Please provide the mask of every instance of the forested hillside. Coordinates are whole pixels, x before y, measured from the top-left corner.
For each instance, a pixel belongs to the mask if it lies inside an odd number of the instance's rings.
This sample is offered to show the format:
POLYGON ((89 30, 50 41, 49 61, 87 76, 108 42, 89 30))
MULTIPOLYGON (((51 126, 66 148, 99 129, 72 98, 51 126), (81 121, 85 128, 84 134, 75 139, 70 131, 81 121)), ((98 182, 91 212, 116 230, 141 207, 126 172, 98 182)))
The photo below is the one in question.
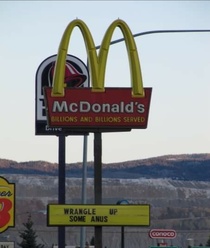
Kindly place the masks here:
MULTIPOLYGON (((103 164, 102 169, 102 174, 103 178, 111 178, 134 179, 142 177, 147 178, 169 178, 175 180, 183 180, 206 181, 210 181, 210 154, 186 154, 182 155, 170 155, 151 158, 117 163, 103 164)), ((18 162, 10 160, 0 159, 0 174, 30 174, 43 175, 58 176, 58 163, 51 163, 44 161, 38 161, 18 162)), ((69 177, 82 178, 82 163, 81 163, 66 164, 66 176, 69 177)), ((89 178, 93 178, 94 172, 94 166, 93 162, 87 162, 87 175, 89 178)))

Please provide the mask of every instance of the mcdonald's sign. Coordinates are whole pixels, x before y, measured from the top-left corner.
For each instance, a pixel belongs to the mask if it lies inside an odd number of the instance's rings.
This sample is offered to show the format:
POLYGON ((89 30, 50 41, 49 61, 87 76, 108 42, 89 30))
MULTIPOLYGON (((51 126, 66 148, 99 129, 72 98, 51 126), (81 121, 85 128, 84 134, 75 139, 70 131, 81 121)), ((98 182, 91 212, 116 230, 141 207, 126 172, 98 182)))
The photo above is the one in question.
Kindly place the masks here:
POLYGON ((85 23, 81 19, 77 19, 69 23, 64 33, 59 46, 53 79, 53 87, 44 87, 45 101, 48 124, 51 127, 71 127, 72 130, 83 129, 90 131, 102 130, 113 131, 129 130, 133 128, 142 129, 147 127, 149 112, 152 88, 143 88, 143 85, 139 59, 135 41, 130 29, 126 23, 119 19, 114 21, 108 28, 102 41, 98 56, 96 51, 96 47, 89 29, 85 23), (65 68, 65 64, 70 37, 74 27, 78 27, 82 33, 86 48, 91 78, 91 88, 67 88, 64 82, 65 68), (124 37, 129 59, 131 82, 132 87, 126 88, 104 87, 104 82, 107 58, 111 40, 115 27, 119 27, 124 37))
POLYGON ((15 184, 11 183, 8 182, 5 178, 1 177, 0 178, 0 233, 1 233, 7 230, 8 227, 14 227, 14 221, 15 201, 15 184))

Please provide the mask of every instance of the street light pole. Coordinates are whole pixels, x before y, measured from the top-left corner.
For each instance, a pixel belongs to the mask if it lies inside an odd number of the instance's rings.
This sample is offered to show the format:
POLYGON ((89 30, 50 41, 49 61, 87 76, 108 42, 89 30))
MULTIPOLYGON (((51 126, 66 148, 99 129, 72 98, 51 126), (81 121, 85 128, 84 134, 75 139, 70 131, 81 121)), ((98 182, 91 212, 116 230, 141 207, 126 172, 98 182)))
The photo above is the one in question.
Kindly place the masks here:
MULTIPOLYGON (((190 30, 154 30, 142 32, 134 34, 133 35, 134 38, 137 37, 145 35, 153 34, 164 33, 195 33, 200 32, 198 33, 205 32, 210 32, 210 29, 194 29, 190 30)), ((110 45, 116 44, 121 42, 125 40, 124 38, 121 38, 110 42, 110 45)), ((95 47, 97 48, 95 49, 100 49, 100 45, 95 47)))
MULTIPOLYGON (((145 35, 154 34, 158 34, 163 33, 167 34, 168 33, 195 33, 210 32, 210 29, 193 29, 189 30, 154 30, 142 32, 134 34, 133 35, 134 38, 137 37, 145 35)), ((85 146, 83 153, 83 175, 82 194, 82 203, 85 204, 86 204, 86 185, 87 169, 87 165, 86 161, 87 157, 87 136, 85 136, 84 139, 84 148, 85 146)), ((81 232, 81 247, 83 248, 85 236, 85 229, 83 228, 81 232)), ((121 42, 125 40, 124 38, 121 38, 110 42, 110 45, 113 45, 121 42)), ((123 236, 122 241, 122 247, 124 248, 124 236, 123 236)), ((96 49, 100 49, 101 45, 97 46, 96 45, 96 49)), ((101 185, 99 185, 100 190, 101 189, 101 185)), ((123 230, 123 235, 124 235, 124 228, 123 230)), ((88 67, 88 63, 87 61, 87 65, 88 67)))

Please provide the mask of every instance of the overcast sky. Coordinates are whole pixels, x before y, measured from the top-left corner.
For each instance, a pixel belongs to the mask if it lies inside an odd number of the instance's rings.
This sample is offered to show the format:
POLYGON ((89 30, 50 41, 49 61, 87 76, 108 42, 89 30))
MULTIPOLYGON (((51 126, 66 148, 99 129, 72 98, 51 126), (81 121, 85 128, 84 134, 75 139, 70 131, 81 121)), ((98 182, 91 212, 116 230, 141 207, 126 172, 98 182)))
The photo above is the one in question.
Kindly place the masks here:
MULTIPOLYGON (((210 1, 205 1, 0 1, 0 59, 1 111, 0 139, 1 145, 0 158, 18 161, 44 160, 51 162, 58 162, 58 138, 54 136, 35 136, 35 76, 38 67, 44 59, 57 53, 61 37, 67 25, 76 18, 82 19, 88 26, 93 36, 96 45, 99 45, 108 26, 116 19, 120 18, 128 24, 133 34, 150 30, 183 29, 210 29, 210 1)), ((118 162, 172 154, 210 153, 210 33, 202 33, 152 34, 135 38, 140 59, 144 86, 153 88, 148 126, 146 130, 134 130, 124 133, 103 133, 102 138, 102 159, 104 163, 118 162)), ((130 73, 126 51, 124 42, 111 46, 108 59, 105 86, 130 87, 130 73)), ((83 136, 67 136, 66 141, 66 163, 82 162, 83 152, 83 136)), ((81 34, 75 28, 69 48, 68 53, 77 56, 86 63, 87 56, 81 34)), ((93 133, 88 136, 88 161, 93 161, 93 133)), ((123 37, 118 28, 113 35, 113 40, 123 37)))

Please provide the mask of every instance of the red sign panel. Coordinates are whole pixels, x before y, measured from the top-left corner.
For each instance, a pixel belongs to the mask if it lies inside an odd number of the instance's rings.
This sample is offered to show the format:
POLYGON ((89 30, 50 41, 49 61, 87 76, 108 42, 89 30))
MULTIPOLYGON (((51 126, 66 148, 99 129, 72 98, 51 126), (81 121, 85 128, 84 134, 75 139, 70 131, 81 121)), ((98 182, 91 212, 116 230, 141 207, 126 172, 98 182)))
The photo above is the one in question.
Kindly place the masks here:
POLYGON ((48 125, 51 127, 70 127, 74 129, 98 129, 102 128, 111 129, 122 129, 129 128, 144 129, 147 127, 150 103, 152 88, 145 88, 145 97, 132 97, 132 88, 105 88, 105 92, 95 92, 90 88, 64 88, 65 92, 64 96, 60 97, 54 96, 51 95, 52 89, 51 87, 45 87, 45 103, 47 107, 47 113, 48 125))
POLYGON ((149 236, 150 238, 155 239, 174 239, 176 236, 176 232, 175 230, 167 229, 152 229, 151 231, 150 229, 149 236))

